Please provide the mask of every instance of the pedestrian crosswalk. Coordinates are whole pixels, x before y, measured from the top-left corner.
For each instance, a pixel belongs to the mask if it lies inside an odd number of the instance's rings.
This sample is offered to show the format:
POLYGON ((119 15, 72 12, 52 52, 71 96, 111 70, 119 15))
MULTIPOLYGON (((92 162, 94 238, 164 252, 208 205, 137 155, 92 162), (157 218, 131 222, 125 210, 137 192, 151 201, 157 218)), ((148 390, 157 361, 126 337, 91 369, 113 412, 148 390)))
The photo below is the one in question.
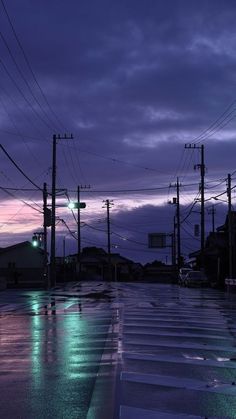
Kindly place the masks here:
POLYGON ((235 400, 236 392, 236 341, 234 331, 235 326, 234 317, 236 306, 232 309, 232 301, 229 305, 223 293, 210 290, 192 290, 180 289, 175 286, 168 286, 164 287, 153 284, 147 287, 140 285, 140 299, 134 298, 132 292, 135 286, 126 284, 124 292, 122 322, 122 357, 120 362, 119 379, 117 385, 117 396, 119 407, 116 412, 116 417, 120 419, 162 419, 231 418, 236 418, 236 404, 235 400))

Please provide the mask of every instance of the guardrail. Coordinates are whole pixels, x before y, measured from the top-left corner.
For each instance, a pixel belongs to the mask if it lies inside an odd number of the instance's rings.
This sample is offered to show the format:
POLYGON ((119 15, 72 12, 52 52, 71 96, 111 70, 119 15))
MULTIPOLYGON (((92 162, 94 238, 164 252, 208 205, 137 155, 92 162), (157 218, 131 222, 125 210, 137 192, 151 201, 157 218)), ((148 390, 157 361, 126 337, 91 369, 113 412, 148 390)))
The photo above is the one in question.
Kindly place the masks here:
POLYGON ((225 281, 226 289, 229 294, 233 293, 234 295, 236 292, 236 278, 226 278, 225 281))
POLYGON ((230 286, 231 285, 232 286, 236 286, 236 278, 226 278, 225 281, 225 285, 230 286))

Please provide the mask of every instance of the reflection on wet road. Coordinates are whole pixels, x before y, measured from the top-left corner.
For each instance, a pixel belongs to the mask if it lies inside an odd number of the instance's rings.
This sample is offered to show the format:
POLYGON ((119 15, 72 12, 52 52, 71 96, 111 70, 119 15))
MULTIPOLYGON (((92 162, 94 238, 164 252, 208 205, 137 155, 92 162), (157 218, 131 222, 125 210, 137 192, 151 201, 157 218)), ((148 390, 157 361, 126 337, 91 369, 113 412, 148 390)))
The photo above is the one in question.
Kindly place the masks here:
POLYGON ((0 417, 5 418, 85 418, 89 408, 96 412, 96 406, 91 406, 96 382, 102 367, 100 386, 105 385, 101 379, 111 375, 114 362, 113 355, 116 351, 116 322, 109 298, 95 287, 95 297, 91 298, 85 286, 81 293, 81 288, 75 285, 66 290, 58 289, 51 295, 42 291, 7 291, 0 294, 1 309, 0 324, 0 382, 1 390, 0 417), (84 294, 83 298, 79 296, 84 294))
POLYGON ((20 418, 119 419, 159 419, 236 418, 236 294, 230 296, 217 290, 180 288, 176 285, 148 284, 126 284, 72 283, 49 292, 40 291, 8 290, 0 293, 0 385, 1 389, 0 416, 5 419, 20 418))

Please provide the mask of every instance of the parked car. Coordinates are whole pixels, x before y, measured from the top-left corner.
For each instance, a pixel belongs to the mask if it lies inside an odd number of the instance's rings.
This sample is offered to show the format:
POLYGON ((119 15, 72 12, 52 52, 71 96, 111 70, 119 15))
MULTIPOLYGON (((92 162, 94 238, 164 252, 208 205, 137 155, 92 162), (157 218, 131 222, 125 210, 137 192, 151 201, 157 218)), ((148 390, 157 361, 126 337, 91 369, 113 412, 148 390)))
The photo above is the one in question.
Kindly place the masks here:
POLYGON ((185 285, 188 286, 195 286, 199 287, 208 285, 208 280, 204 272, 200 271, 191 271, 187 273, 185 277, 185 285))
POLYGON ((181 268, 179 271, 179 276, 178 281, 179 285, 185 285, 185 278, 187 274, 188 273, 192 271, 190 268, 181 268))

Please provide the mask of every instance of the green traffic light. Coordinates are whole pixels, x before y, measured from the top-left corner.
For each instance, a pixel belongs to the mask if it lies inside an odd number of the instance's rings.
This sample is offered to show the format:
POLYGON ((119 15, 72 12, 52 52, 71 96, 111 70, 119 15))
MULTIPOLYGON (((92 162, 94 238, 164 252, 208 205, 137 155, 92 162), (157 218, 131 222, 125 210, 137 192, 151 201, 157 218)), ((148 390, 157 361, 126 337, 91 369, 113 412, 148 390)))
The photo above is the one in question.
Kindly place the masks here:
POLYGON ((74 210, 72 209, 84 208, 86 207, 86 203, 84 202, 76 202, 70 201, 68 205, 67 206, 69 209, 74 210))
POLYGON ((39 244, 38 239, 36 235, 33 235, 32 240, 32 245, 33 247, 37 247, 39 244))

